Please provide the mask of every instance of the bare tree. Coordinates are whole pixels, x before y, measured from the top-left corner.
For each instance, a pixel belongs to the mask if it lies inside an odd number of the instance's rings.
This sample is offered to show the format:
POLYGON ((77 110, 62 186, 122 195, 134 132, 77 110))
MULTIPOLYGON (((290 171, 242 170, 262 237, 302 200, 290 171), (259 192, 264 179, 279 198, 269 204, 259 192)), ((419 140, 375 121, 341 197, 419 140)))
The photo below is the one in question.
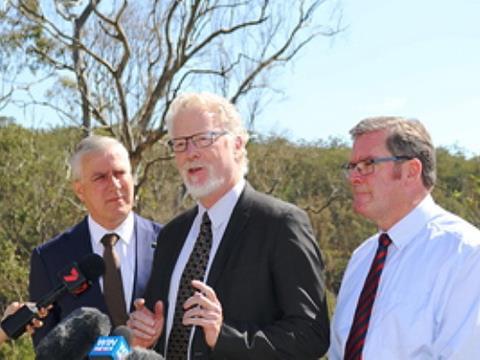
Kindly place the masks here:
POLYGON ((43 66, 44 73, 57 78, 54 88, 49 91, 46 99, 30 98, 31 104, 48 105, 69 122, 82 126, 87 134, 100 128, 121 140, 129 150, 134 168, 141 184, 151 164, 163 157, 145 159, 146 152, 165 136, 164 117, 173 98, 180 92, 190 90, 205 90, 221 93, 247 113, 250 125, 275 88, 271 80, 308 44, 318 36, 333 36, 338 30, 339 16, 331 16, 334 0, 157 0, 129 2, 125 0, 106 1, 58 0, 12 0, 7 14, 11 20, 7 30, 11 32, 19 28, 35 30, 21 46, 22 51, 31 55, 43 66), (326 20, 319 21, 320 14, 327 14, 326 20))

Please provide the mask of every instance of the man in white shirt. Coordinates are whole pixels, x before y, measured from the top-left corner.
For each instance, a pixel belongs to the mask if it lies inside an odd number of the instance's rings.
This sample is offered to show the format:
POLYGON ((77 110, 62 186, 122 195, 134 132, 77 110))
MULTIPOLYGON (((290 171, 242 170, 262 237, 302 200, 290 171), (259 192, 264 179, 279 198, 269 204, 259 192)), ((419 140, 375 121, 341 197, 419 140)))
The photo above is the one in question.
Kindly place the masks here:
POLYGON ((128 151, 120 142, 113 138, 104 136, 89 136, 80 142, 70 160, 71 174, 73 189, 88 211, 88 215, 79 223, 33 250, 31 258, 29 290, 31 299, 35 302, 58 284, 58 272, 75 261, 77 262, 92 252, 105 257, 105 249, 102 239, 110 234, 115 234, 116 241, 113 248, 117 269, 110 271, 108 266, 105 274, 86 291, 77 297, 67 295, 60 298, 45 319, 44 326, 36 331, 33 338, 35 345, 58 323, 74 310, 83 306, 95 307, 109 315, 114 326, 126 323, 128 314, 133 308, 133 300, 143 294, 151 271, 154 250, 152 246, 155 242, 161 226, 136 214, 132 210, 134 199, 134 185, 128 151), (117 286, 105 284, 108 274, 113 274, 117 286))
POLYGON ((254 359, 263 360, 283 358, 300 359, 318 359, 327 351, 329 339, 329 325, 326 304, 322 261, 307 214, 297 207, 256 191, 244 179, 247 169, 246 143, 248 135, 234 106, 226 98, 206 93, 180 95, 172 102, 166 120, 177 167, 190 194, 198 200, 198 205, 175 218, 163 228, 158 241, 151 277, 143 300, 137 302, 138 310, 131 314, 128 324, 134 331, 136 344, 148 347, 155 344, 155 349, 169 360, 202 359, 254 359))
POLYGON ((436 205, 430 194, 436 179, 435 149, 424 126, 419 121, 393 117, 380 117, 363 120, 350 131, 354 142, 350 161, 344 168, 352 189, 354 210, 377 225, 379 232, 362 243, 353 253, 343 278, 332 323, 329 359, 480 359, 480 231, 469 223, 436 205))

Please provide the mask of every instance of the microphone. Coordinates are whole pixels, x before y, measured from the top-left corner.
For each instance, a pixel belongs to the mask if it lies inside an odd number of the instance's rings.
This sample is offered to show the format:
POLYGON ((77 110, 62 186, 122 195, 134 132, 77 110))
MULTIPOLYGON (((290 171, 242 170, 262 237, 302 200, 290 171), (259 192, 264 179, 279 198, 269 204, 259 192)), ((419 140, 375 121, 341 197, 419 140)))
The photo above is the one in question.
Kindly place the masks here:
POLYGON ((119 326, 113 331, 112 336, 102 336, 98 338, 93 348, 88 355, 90 360, 124 360, 131 351, 128 343, 131 339, 131 331, 125 326, 119 326))
POLYGON ((120 336, 124 338, 128 346, 132 345, 131 344, 132 337, 132 333, 131 329, 124 325, 120 325, 115 328, 112 333, 112 336, 120 336))
POLYGON ((130 354, 129 353, 125 359, 126 360, 164 360, 164 357, 154 351, 148 349, 137 347, 135 347, 130 354))
POLYGON ((114 329, 112 336, 106 337, 100 337, 89 355, 89 360, 164 360, 164 357, 154 351, 137 347, 130 349, 130 346, 132 338, 132 330, 126 326, 122 325, 114 329))
MULTIPOLYGON (((164 357, 154 351, 148 349, 137 347, 133 347, 128 355, 123 359, 128 360, 164 360, 164 357)), ((112 333, 118 336, 123 336, 126 340, 129 346, 131 346, 132 334, 132 330, 126 326, 122 325, 117 327, 112 333)))
POLYGON ((95 308, 87 307, 79 307, 71 313, 52 329, 39 343, 36 349, 36 360, 61 360, 65 359, 74 360, 80 360, 85 358, 98 337, 109 334, 111 329, 111 324, 108 316, 95 308))
POLYGON ((1 326, 9 338, 16 339, 25 332, 27 326, 38 314, 38 309, 47 307, 55 301, 65 293, 68 292, 74 295, 79 295, 85 291, 91 284, 94 281, 105 272, 105 266, 103 258, 96 254, 89 254, 82 259, 78 264, 75 262, 60 271, 58 275, 61 281, 56 287, 39 300, 34 306, 28 305, 24 305, 15 313, 11 315, 1 322, 1 326))

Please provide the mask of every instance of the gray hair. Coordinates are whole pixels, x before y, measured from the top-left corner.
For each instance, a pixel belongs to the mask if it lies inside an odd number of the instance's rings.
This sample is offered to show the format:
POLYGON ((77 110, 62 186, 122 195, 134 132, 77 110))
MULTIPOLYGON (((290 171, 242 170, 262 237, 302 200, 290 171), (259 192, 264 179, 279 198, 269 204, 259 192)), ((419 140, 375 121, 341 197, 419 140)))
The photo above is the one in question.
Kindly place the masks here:
POLYGON ((87 154, 95 152, 101 152, 106 150, 112 147, 118 147, 119 151, 124 152, 126 158, 129 159, 129 155, 127 150, 121 142, 116 139, 111 137, 105 136, 92 135, 87 137, 83 139, 78 143, 74 152, 71 156, 69 160, 70 170, 70 176, 73 181, 80 179, 81 175, 81 162, 83 157, 87 154))
MULTIPOLYGON (((220 122, 223 128, 233 134, 241 137, 245 146, 249 139, 249 134, 243 125, 241 117, 237 109, 230 101, 223 97, 212 93, 204 92, 198 93, 185 93, 176 97, 170 105, 165 118, 168 132, 171 137, 172 133, 173 122, 179 112, 189 109, 199 109, 213 114, 220 122)), ((248 162, 247 151, 244 145, 242 152, 242 158, 243 174, 245 175, 248 170, 248 162)))
POLYGON ((407 156, 419 159, 422 164, 422 180, 423 184, 427 189, 431 189, 435 185, 436 179, 436 159, 435 150, 430 135, 422 123, 415 119, 409 119, 401 117, 373 117, 362 120, 350 130, 350 134, 354 140, 361 135, 376 131, 387 130, 389 134, 386 140, 386 148, 395 156, 407 156))

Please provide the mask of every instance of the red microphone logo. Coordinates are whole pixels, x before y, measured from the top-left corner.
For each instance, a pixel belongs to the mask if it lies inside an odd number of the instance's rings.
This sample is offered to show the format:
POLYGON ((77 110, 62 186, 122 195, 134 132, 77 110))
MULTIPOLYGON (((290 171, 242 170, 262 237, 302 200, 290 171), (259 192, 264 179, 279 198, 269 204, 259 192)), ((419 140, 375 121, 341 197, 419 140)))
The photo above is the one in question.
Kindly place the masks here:
POLYGON ((63 279, 67 282, 73 282, 77 281, 79 277, 79 273, 75 266, 72 269, 71 267, 70 273, 63 276, 63 279))
POLYGON ((90 283, 85 277, 81 270, 78 266, 79 265, 75 263, 64 269, 58 274, 64 284, 69 292, 73 294, 79 294, 85 291, 89 287, 90 283))
POLYGON ((82 293, 89 288, 89 286, 88 282, 85 282, 83 283, 74 289, 72 290, 72 294, 78 295, 82 293))

